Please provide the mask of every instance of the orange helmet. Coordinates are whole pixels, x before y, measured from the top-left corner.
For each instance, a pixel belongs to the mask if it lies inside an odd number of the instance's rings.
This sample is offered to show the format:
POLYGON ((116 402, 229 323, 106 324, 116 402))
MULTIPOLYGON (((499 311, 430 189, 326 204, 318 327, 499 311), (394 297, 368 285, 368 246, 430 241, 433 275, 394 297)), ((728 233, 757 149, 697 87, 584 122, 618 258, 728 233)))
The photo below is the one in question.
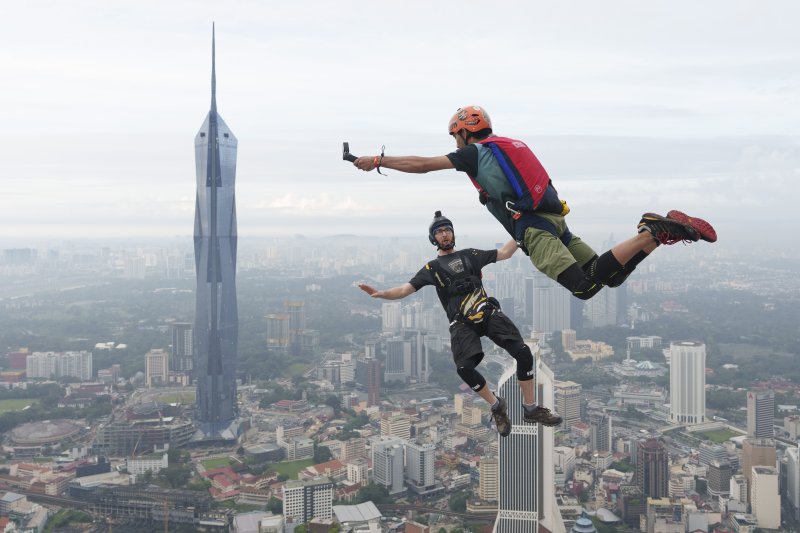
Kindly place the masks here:
POLYGON ((467 106, 458 109, 449 122, 449 134, 453 135, 464 129, 470 132, 475 133, 484 129, 491 129, 491 120, 488 114, 482 107, 476 106, 467 106))

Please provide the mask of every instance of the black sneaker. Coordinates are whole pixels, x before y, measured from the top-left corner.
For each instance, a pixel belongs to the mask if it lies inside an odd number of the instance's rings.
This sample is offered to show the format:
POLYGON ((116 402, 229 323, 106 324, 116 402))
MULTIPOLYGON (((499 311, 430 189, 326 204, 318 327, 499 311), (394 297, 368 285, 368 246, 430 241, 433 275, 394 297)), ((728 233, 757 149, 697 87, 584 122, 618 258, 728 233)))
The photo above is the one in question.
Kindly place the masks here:
POLYGON ((551 427, 560 425, 563 421, 562 417, 552 412, 548 408, 538 405, 534 409, 530 410, 523 407, 523 418, 526 423, 539 423, 545 426, 551 427))
POLYGON ((638 225, 638 232, 648 231, 657 242, 661 244, 670 245, 679 242, 697 242, 700 238, 699 233, 691 226, 669 218, 653 213, 645 213, 642 217, 638 225))
POLYGON ((498 406, 491 408, 491 415, 496 426, 497 430, 501 437, 507 437, 511 432, 512 426, 507 414, 507 403, 504 398, 495 395, 498 400, 498 406))

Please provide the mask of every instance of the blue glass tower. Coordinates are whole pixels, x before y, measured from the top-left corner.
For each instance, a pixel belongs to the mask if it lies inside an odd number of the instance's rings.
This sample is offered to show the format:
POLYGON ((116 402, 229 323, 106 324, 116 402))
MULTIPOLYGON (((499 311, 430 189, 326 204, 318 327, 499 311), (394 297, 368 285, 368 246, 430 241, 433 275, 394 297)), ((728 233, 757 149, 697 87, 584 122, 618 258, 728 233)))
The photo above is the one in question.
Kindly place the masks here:
POLYGON ((237 228, 234 191, 237 153, 237 139, 217 113, 215 65, 215 34, 212 26, 212 53, 211 108, 195 139, 196 172, 197 186, 194 235, 196 282, 196 311, 194 327, 195 366, 197 388, 197 407, 198 437, 206 439, 232 439, 237 437, 237 416, 235 372, 238 336, 238 319, 236 285, 237 228))

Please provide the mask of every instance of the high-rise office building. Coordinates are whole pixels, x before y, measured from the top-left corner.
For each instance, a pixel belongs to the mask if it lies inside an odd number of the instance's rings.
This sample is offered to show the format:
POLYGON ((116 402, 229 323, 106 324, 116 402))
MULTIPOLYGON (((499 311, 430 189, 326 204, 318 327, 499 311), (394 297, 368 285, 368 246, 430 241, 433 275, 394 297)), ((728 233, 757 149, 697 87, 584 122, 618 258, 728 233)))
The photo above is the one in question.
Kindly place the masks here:
POLYGON ((786 498, 792 513, 795 520, 800 520, 800 446, 787 447, 785 454, 786 462, 786 498))
POLYGON ((373 469, 373 479, 376 484, 386 487, 390 494, 396 494, 404 491, 404 453, 403 440, 395 437, 375 437, 371 439, 371 445, 373 469))
POLYGON ((774 434, 773 432, 774 416, 774 391, 748 391, 747 396, 747 433, 748 437, 763 438, 772 438, 774 434))
POLYGON ((410 419, 409 415, 401 411, 391 412, 383 413, 380 422, 380 426, 381 436, 388 437, 394 437, 406 440, 410 439, 410 419))
POLYGON ((713 461, 708 465, 707 476, 707 492, 709 496, 716 497, 728 495, 730 492, 730 481, 732 472, 731 465, 726 462, 713 461))
POLYGON ((168 381, 168 361, 169 357, 167 352, 162 349, 152 349, 145 354, 145 361, 146 365, 145 372, 145 378, 147 386, 152 387, 155 385, 165 385, 168 381))
POLYGON ((778 472, 774 466, 755 466, 752 470, 751 507, 752 513, 756 518, 759 529, 778 530, 781 526, 781 501, 779 490, 778 472))
POLYGON ((748 502, 751 502, 752 492, 752 468, 758 466, 774 466, 777 464, 776 459, 776 444, 773 439, 762 438, 758 439, 745 439, 742 444, 742 455, 743 461, 742 472, 747 480, 748 490, 748 502))
POLYGON ((606 287, 585 303, 583 311, 590 327, 596 328, 617 325, 618 313, 618 293, 618 289, 606 287))
POLYGON ((728 462, 728 455, 727 450, 722 444, 715 444, 708 442, 701 442, 699 446, 699 461, 701 465, 708 465, 715 461, 722 463, 728 462))
POLYGON ((548 334, 570 328, 570 300, 572 296, 565 288, 540 273, 534 273, 534 306, 533 327, 534 331, 548 334))
POLYGON ((193 335, 192 324, 188 323, 172 323, 172 348, 170 362, 170 370, 181 372, 187 372, 193 370, 193 360, 194 356, 193 349, 193 335))
POLYGON ((405 382, 411 375, 412 347, 411 341, 398 337, 393 339, 388 340, 386 344, 386 361, 384 371, 384 382, 396 381, 405 382))
POLYGON ((705 369, 706 353, 704 344, 695 342, 678 342, 670 344, 670 421, 674 423, 686 424, 690 425, 704 423, 706 419, 705 398, 705 369))
POLYGON ((651 437, 637 446, 637 457, 634 480, 644 496, 651 498, 664 498, 668 496, 669 476, 669 459, 667 451, 662 442, 651 437))
POLYGON ((580 384, 570 381, 556 381, 554 386, 555 392, 555 405, 556 411, 564 418, 563 427, 568 429, 581 420, 581 409, 582 387, 580 384))
POLYGON ((283 514, 286 519, 291 518, 293 523, 302 524, 315 518, 320 519, 332 519, 333 484, 329 478, 321 477, 308 480, 287 480, 283 488, 283 514))
POLYGON ((435 444, 422 444, 415 442, 408 442, 405 447, 405 460, 406 464, 405 471, 406 478, 409 486, 412 491, 418 493, 424 493, 432 490, 435 486, 434 470, 435 454, 435 444))
POLYGON ((481 457, 479 467, 479 498, 486 501, 497 501, 498 495, 498 461, 496 457, 481 457))
POLYGON ((197 414, 200 434, 206 439, 223 438, 229 440, 237 437, 237 400, 235 375, 238 338, 238 316, 236 284, 237 225, 235 207, 235 183, 237 148, 238 141, 217 112, 215 64, 215 40, 212 29, 212 55, 211 108, 195 139, 197 191, 195 210, 194 242, 196 277, 196 308, 194 330, 195 365, 197 385, 197 414))
POLYGON ((57 379, 63 377, 74 377, 86 382, 93 378, 93 357, 91 351, 70 351, 66 352, 34 352, 25 358, 26 377, 31 378, 57 379))
POLYGON ((729 486, 729 493, 730 499, 742 503, 746 505, 747 501, 747 480, 743 475, 737 474, 730 477, 729 486))
POLYGON ((401 302, 384 302, 382 305, 382 331, 387 332, 398 333, 402 328, 402 306, 401 302))
POLYGON ((266 321, 267 337, 267 349, 279 353, 284 353, 288 350, 289 344, 289 314, 270 314, 265 317, 266 321))
POLYGON ((288 319, 289 336, 288 343, 288 352, 292 355, 302 355, 305 350, 306 336, 307 332, 306 327, 306 315, 305 302, 301 300, 286 300, 284 305, 288 319))
POLYGON ((378 405, 380 400, 381 380, 381 366, 380 361, 375 358, 368 355, 365 359, 356 359, 356 365, 355 378, 357 383, 367 391, 367 405, 370 406, 378 405))
POLYGON ((575 350, 577 345, 577 340, 576 331, 572 329, 566 329, 561 331, 562 348, 566 351, 575 350))
MULTIPOLYGON (((549 531, 556 531, 556 524, 560 524, 560 515, 555 501, 553 428, 537 425, 526 424, 522 419, 521 404, 522 398, 515 372, 516 364, 514 361, 505 371, 499 382, 499 394, 507 400, 512 428, 511 434, 504 438, 499 437, 498 468, 499 487, 498 500, 498 512, 494 527, 495 533, 539 533, 541 527, 549 531)), ((536 369, 537 403, 553 407, 553 375, 547 366, 539 362, 536 369)))
POLYGON ((592 451, 613 451, 613 445, 612 441, 613 437, 613 423, 611 415, 607 413, 597 413, 590 416, 590 440, 592 451))

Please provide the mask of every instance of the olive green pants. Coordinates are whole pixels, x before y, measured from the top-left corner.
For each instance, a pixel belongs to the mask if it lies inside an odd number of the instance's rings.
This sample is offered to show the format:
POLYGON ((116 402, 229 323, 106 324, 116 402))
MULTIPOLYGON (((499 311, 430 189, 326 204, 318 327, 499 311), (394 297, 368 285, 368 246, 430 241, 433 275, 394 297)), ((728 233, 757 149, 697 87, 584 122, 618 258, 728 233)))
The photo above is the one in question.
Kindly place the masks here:
POLYGON ((564 216, 548 213, 537 213, 538 216, 547 220, 553 224, 558 234, 558 237, 546 230, 530 227, 525 230, 523 242, 528 251, 531 262, 538 270, 553 280, 557 280, 558 276, 572 264, 576 262, 582 267, 597 254, 592 248, 574 234, 568 244, 564 245, 559 237, 566 233, 567 227, 564 216))

